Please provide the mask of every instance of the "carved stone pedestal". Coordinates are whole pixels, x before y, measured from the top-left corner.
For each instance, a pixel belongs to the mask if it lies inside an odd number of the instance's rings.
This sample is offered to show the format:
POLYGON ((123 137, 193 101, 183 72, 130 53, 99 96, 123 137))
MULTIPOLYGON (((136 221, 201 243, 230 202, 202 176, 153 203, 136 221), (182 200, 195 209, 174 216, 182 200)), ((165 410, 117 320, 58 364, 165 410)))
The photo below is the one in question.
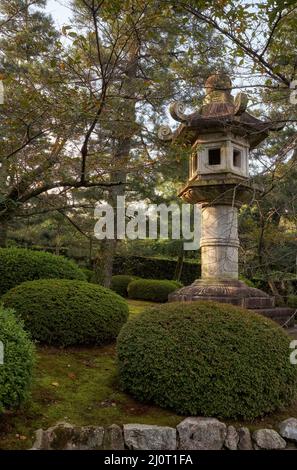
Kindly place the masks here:
POLYGON ((269 296, 268 294, 258 289, 247 286, 243 281, 235 280, 213 280, 198 279, 192 284, 182 288, 172 293, 169 298, 169 301, 189 301, 204 300, 228 303, 250 309, 273 308, 274 306, 274 298, 269 296))
POLYGON ((274 297, 269 296, 268 294, 259 289, 247 286, 243 281, 235 280, 198 279, 192 284, 176 291, 169 295, 168 302, 180 301, 178 302, 201 301, 211 301, 231 304, 255 311, 275 321, 284 326, 291 326, 294 320, 290 320, 294 313, 294 309, 287 308, 275 307, 275 302, 274 297))

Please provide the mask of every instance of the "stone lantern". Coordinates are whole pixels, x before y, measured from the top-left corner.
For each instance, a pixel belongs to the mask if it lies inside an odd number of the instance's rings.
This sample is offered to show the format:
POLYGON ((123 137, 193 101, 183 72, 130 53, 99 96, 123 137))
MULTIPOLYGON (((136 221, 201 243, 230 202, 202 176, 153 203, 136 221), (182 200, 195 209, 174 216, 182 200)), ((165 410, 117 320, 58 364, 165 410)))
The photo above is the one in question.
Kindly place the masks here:
POLYGON ((189 179, 179 195, 184 201, 201 205, 201 258, 202 268, 201 279, 196 280, 192 285, 179 289, 170 295, 169 301, 183 301, 210 300, 229 303, 256 310, 283 322, 292 314, 291 310, 286 308, 278 309, 274 308, 274 298, 259 289, 249 287, 242 281, 238 281, 238 252, 239 248, 238 229, 238 209, 245 203, 251 204, 255 196, 260 190, 249 178, 249 153, 267 137, 270 131, 280 130, 280 126, 268 121, 262 121, 247 112, 248 99, 244 93, 240 93, 234 98, 231 93, 232 85, 230 78, 225 73, 216 73, 207 79, 205 85, 205 95, 201 109, 187 116, 182 102, 173 103, 170 107, 170 115, 182 124, 173 133, 168 126, 162 126, 159 131, 159 136, 162 140, 171 141, 176 145, 186 146, 191 149, 189 165, 189 179))

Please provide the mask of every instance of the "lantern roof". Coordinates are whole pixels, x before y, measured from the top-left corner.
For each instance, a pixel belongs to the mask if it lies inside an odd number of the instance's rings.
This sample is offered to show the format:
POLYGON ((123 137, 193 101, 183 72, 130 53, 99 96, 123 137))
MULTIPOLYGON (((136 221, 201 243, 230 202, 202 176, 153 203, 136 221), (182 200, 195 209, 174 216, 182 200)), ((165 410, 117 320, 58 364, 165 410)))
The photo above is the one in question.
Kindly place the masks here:
POLYGON ((173 132, 168 126, 161 126, 158 134, 160 139, 192 146, 201 134, 218 132, 231 133, 245 137, 249 142, 251 148, 255 148, 258 145, 268 136, 270 131, 276 131, 283 128, 284 124, 276 123, 269 120, 264 121, 257 118, 247 112, 248 98, 246 94, 241 92, 237 94, 235 99, 231 93, 232 89, 232 83, 228 75, 224 73, 218 72, 208 77, 205 83, 205 94, 201 108, 197 111, 190 114, 185 114, 185 105, 179 101, 171 104, 169 110, 172 118, 181 123, 177 129, 173 132))

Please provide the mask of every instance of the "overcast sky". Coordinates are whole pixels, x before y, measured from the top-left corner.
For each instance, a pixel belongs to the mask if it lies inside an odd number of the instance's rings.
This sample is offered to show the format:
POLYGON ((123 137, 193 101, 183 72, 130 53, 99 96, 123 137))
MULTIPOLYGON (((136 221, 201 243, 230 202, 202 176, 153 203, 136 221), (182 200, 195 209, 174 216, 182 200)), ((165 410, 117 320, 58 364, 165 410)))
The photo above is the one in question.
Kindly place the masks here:
POLYGON ((53 17, 58 27, 62 27, 65 24, 69 23, 69 22, 71 15, 71 11, 67 4, 71 3, 66 0, 48 0, 47 3, 47 10, 53 17))

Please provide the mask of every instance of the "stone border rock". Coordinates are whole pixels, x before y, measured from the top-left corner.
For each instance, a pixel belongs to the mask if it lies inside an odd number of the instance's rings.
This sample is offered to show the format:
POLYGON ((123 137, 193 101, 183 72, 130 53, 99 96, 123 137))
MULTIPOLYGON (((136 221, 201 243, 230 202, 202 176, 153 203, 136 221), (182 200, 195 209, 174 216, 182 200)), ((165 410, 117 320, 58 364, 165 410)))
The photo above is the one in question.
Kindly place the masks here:
POLYGON ((85 426, 81 427, 62 422, 46 430, 39 429, 36 433, 36 439, 31 450, 128 450, 254 450, 282 450, 290 447, 290 450, 297 450, 297 418, 290 418, 279 424, 279 432, 273 429, 258 429, 252 435, 248 428, 242 427, 237 429, 233 426, 229 426, 215 418, 189 417, 178 424, 175 428, 162 426, 139 424, 126 424, 121 427, 114 424, 106 428, 99 426, 85 426))

